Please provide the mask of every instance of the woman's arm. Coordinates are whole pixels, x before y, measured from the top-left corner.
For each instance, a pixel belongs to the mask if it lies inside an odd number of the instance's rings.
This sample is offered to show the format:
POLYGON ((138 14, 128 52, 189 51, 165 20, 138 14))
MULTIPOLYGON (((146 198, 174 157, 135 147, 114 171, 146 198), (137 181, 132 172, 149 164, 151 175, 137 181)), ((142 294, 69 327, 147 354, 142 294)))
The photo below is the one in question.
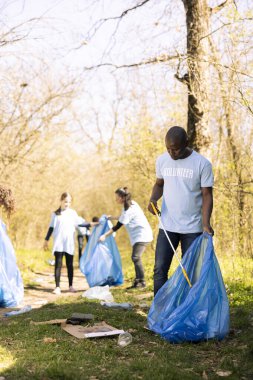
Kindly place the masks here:
POLYGON ((78 224, 78 227, 84 227, 88 228, 92 226, 98 225, 100 223, 98 222, 85 222, 81 224, 78 224))
POLYGON ((54 229, 53 227, 49 227, 47 234, 45 238, 44 244, 43 247, 44 250, 48 250, 48 242, 52 234, 54 229))
POLYGON ((107 218, 109 220, 119 220, 119 217, 121 216, 114 216, 108 215, 107 218))
POLYGON ((106 241, 105 240, 106 238, 112 234, 113 234, 114 230, 113 232, 113 229, 108 230, 105 234, 104 234, 100 236, 99 241, 100 242, 106 241))
POLYGON ((104 234, 100 236, 99 241, 105 241, 106 238, 118 230, 123 224, 119 222, 116 222, 118 223, 104 234))

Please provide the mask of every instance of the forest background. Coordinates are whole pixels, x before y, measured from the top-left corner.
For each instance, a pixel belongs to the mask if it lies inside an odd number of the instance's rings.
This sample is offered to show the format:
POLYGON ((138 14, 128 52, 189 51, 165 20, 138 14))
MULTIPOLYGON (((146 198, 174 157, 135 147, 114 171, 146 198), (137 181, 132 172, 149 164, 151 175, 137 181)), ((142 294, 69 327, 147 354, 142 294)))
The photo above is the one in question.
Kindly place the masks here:
MULTIPOLYGON (((157 225, 155 218, 147 212, 147 205, 155 178, 155 159, 165 151, 164 136, 170 126, 179 125, 186 127, 193 146, 212 161, 215 175, 213 225, 215 232, 215 245, 218 255, 253 257, 252 230, 253 189, 252 126, 253 11, 249 1, 183 0, 141 0, 5 1, 1 0, 1 13, 0 47, 1 51, 0 160, 1 184, 12 189, 16 200, 16 211, 9 220, 2 214, 9 226, 9 233, 16 248, 41 248, 52 212, 58 207, 60 194, 67 190, 73 195, 73 208, 88 221, 95 215, 120 213, 114 199, 115 188, 128 185, 134 199, 142 206, 155 232, 157 225)), ((126 235, 120 231, 120 239, 126 240, 126 235)))

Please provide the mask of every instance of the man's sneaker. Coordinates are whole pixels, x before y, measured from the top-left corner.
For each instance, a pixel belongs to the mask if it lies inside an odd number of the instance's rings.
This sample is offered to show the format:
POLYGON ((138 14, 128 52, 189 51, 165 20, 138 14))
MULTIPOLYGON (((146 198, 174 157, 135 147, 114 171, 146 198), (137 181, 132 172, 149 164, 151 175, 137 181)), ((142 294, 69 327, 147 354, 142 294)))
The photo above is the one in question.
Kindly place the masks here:
POLYGON ((135 279, 132 285, 131 286, 126 288, 127 290, 136 289, 138 281, 138 280, 135 279))
POLYGON ((69 288, 69 292, 74 293, 77 291, 72 287, 74 286, 70 286, 69 288))
POLYGON ((56 287, 53 291, 53 293, 57 295, 61 294, 61 290, 60 287, 56 287))
POLYGON ((145 288, 146 286, 146 282, 144 281, 140 281, 136 284, 136 288, 145 288))
POLYGON ((127 288, 127 290, 134 289, 138 289, 147 287, 146 286, 146 284, 144 280, 140 280, 136 279, 133 284, 133 285, 127 288))

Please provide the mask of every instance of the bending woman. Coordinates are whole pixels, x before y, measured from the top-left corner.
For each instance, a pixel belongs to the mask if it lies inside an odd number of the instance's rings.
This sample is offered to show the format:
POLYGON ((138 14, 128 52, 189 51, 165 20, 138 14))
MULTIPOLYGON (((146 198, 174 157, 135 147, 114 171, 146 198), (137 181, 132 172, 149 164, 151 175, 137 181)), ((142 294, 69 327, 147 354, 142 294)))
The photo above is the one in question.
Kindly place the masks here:
POLYGON ((106 237, 112 234, 122 227, 124 224, 130 237, 130 241, 132 246, 132 260, 134 264, 135 268, 135 279, 132 286, 129 288, 143 288, 146 286, 144 273, 144 269, 142 264, 141 257, 146 248, 147 244, 153 240, 153 236, 152 231, 147 219, 139 205, 135 201, 131 199, 131 195, 128 191, 127 187, 123 187, 125 188, 120 188, 115 191, 116 199, 116 203, 123 205, 122 214, 118 217, 108 217, 112 220, 114 219, 118 220, 117 224, 99 238, 100 241, 104 241, 106 237))

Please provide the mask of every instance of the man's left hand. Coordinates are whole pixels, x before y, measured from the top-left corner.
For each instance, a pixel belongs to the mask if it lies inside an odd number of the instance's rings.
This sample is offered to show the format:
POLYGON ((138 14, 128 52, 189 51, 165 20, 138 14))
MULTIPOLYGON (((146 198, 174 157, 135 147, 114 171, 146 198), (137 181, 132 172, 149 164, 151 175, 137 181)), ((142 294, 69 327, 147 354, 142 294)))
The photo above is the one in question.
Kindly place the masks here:
POLYGON ((209 226, 203 226, 203 232, 206 232, 212 236, 214 235, 214 231, 212 227, 210 226, 212 225, 207 225, 209 226))

